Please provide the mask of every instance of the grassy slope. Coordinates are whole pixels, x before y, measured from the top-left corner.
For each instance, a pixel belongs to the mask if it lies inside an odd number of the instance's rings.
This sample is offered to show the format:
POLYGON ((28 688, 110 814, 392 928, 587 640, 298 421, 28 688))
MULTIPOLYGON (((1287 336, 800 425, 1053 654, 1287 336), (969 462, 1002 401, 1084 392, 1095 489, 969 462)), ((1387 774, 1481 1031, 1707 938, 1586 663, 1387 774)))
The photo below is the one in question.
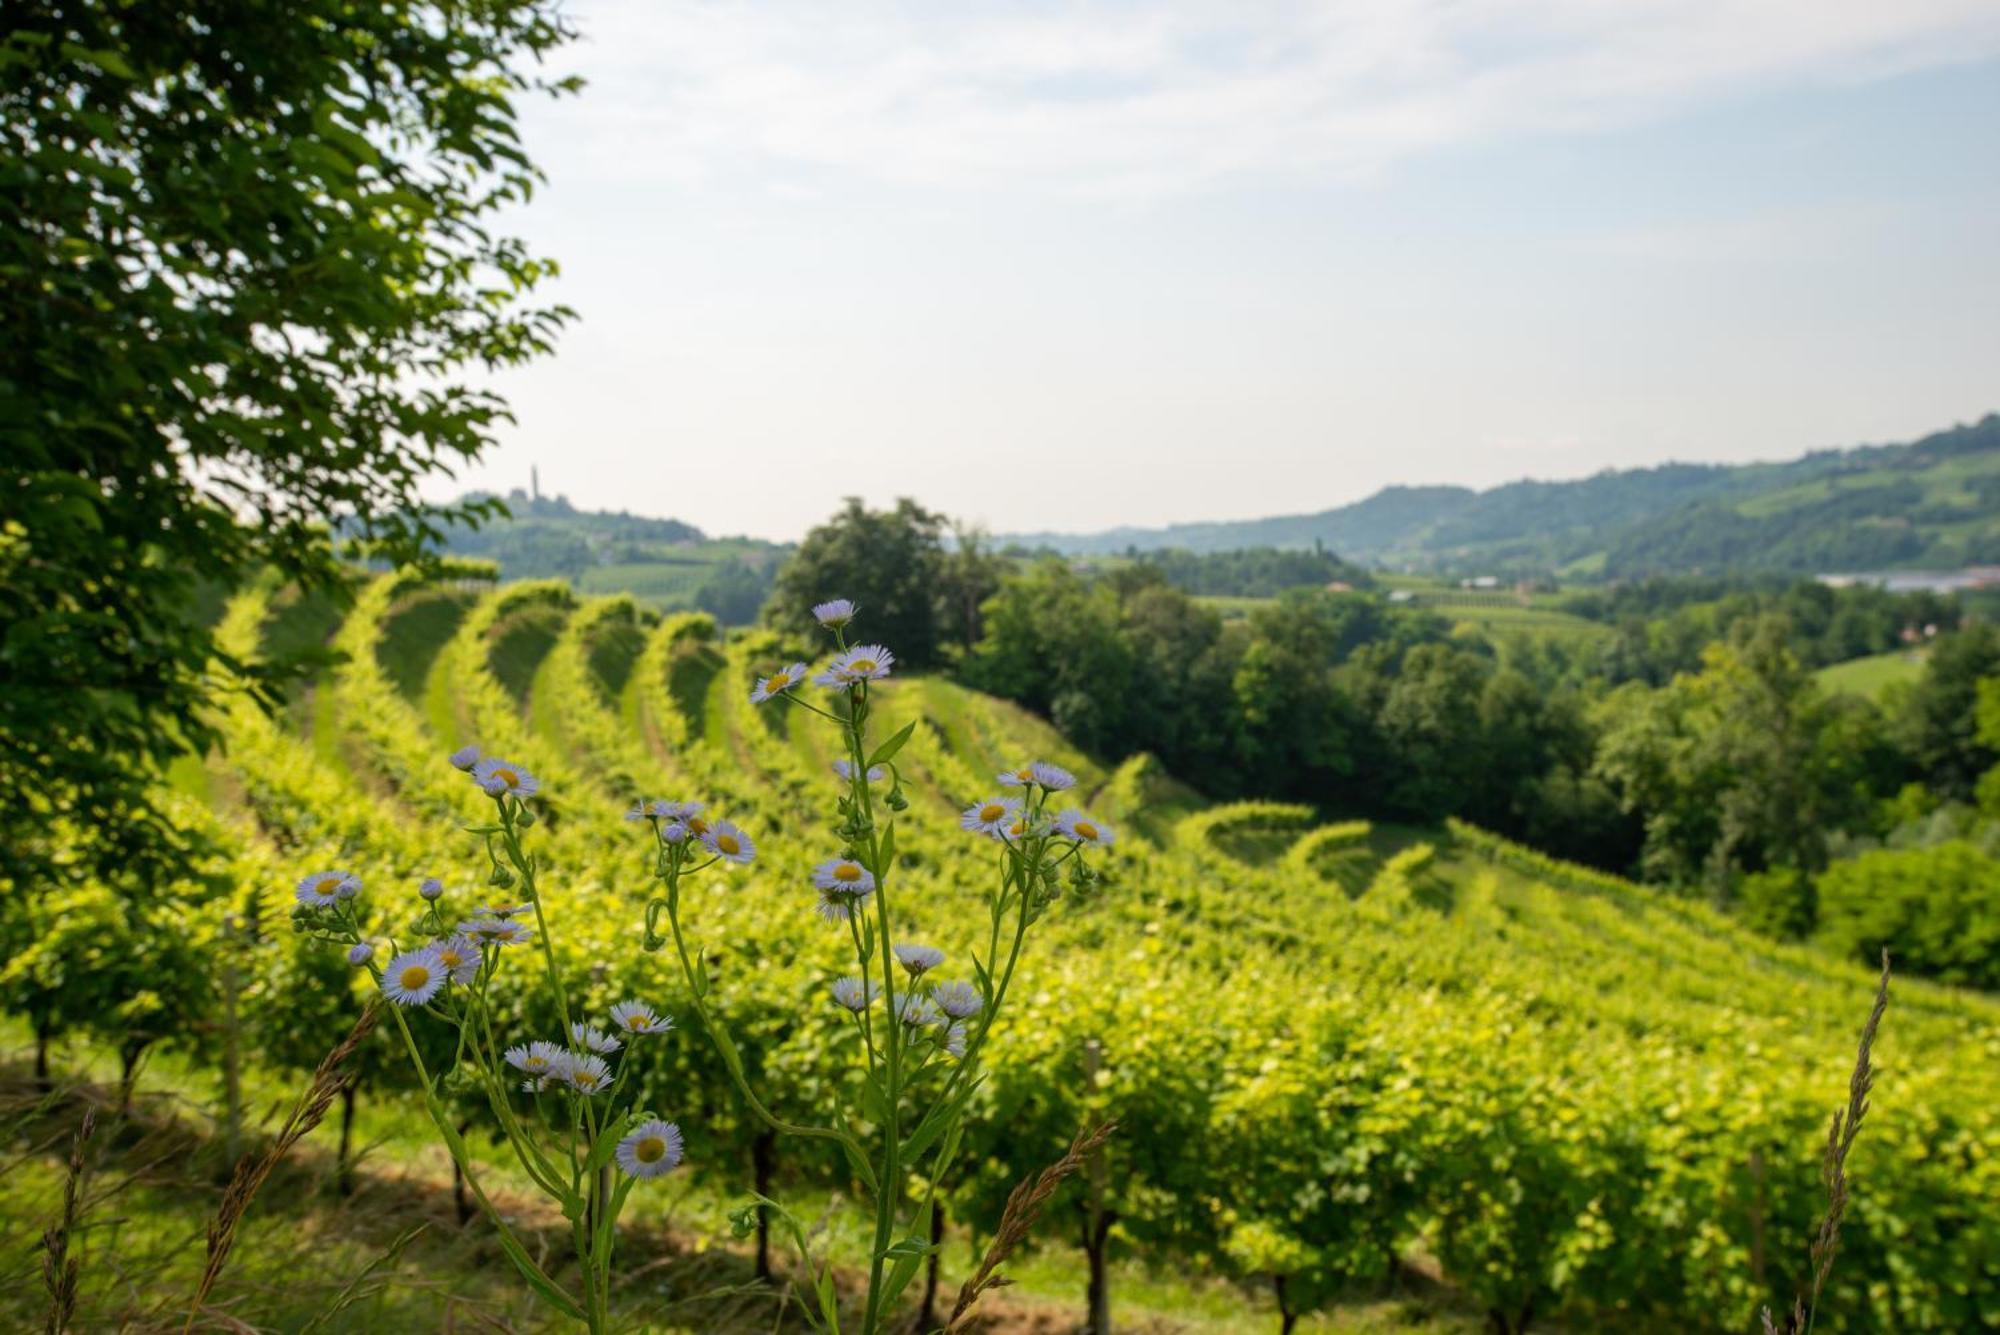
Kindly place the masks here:
POLYGON ((1815 675, 1820 685, 1830 691, 1874 698, 1890 685, 1899 682, 1914 682, 1922 676, 1924 660, 1922 653, 1903 650, 1896 650, 1881 654, 1867 656, 1828 666, 1817 671, 1815 675))
MULTIPOLYGON (((1862 992, 1859 975, 1803 953, 1768 950, 1677 909, 1640 898, 1555 892, 1540 880, 1452 845, 1439 831, 1377 829, 1364 851, 1324 868, 1328 909, 1363 892, 1383 858, 1422 839, 1438 842, 1441 856, 1416 891, 1425 920, 1459 933, 1512 932, 1583 964, 1618 958, 1626 970, 1603 975, 1605 1021, 1614 1026, 1648 1025, 1646 998, 1657 984, 1730 1016, 1743 1007, 1738 979, 1756 975, 1765 990, 1790 977, 1825 994, 1835 978, 1842 994, 1862 992)), ((1213 931, 1356 967, 1409 934, 1335 914, 1330 934, 1297 919, 1300 898, 1278 899, 1275 861, 1297 831, 1238 830, 1216 844, 1219 871, 1193 874, 1168 847, 1174 821, 1150 823, 1158 849, 1136 848, 1135 875, 1240 881, 1246 893, 1203 903, 1213 931)), ((983 785, 996 757, 1047 756, 1077 769, 1084 794, 1097 794, 1109 777, 1037 720, 1014 708, 940 681, 895 682, 882 707, 898 722, 922 716, 933 728, 908 748, 911 765, 955 801, 983 785)), ((789 764, 823 775, 824 739, 792 725, 771 733, 736 700, 740 668, 705 648, 684 656, 674 670, 674 699, 739 782, 768 783, 789 764)), ((1121 1314, 1177 1331, 1260 1328, 1271 1320, 1261 1299, 1197 1273, 1154 1275, 1126 1261, 1116 1282, 1121 1314)), ((460 1239, 399 1266, 397 1289, 382 1298, 380 1321, 397 1321, 420 1309, 433 1327, 450 1292, 507 1309, 514 1285, 492 1257, 460 1239)), ((565 619, 551 609, 534 609, 495 630, 491 659, 519 706, 546 669, 546 656, 565 619)), ((405 1106, 388 1100, 365 1105, 365 1134, 384 1137, 378 1163, 416 1162, 428 1187, 410 1208, 436 1217, 442 1166, 405 1106)), ((1020 1304, 1072 1303, 1082 1284, 1073 1251, 1055 1244, 1024 1266, 1020 1304)), ((186 1237, 198 1224, 194 1186, 151 1196, 131 1231, 186 1237)), ((436 624, 403 616, 393 621, 382 658, 414 660, 394 674, 405 683, 444 638, 436 624)), ((673 1246, 715 1249, 722 1199, 699 1189, 676 1209, 673 1246)), ((346 1236, 340 1203, 302 1191, 284 1203, 304 1234, 346 1236)), ((424 699, 440 747, 455 741, 470 721, 458 714, 450 683, 432 671, 424 699)), ((45 1171, 32 1187, 11 1186, 1 1202, 12 1230, 25 1237, 54 1180, 45 1171)), ((1338 1309, 1308 1329, 1370 1329, 1401 1316, 1372 1302, 1338 1309)), ((199 1106, 213 1103, 206 1076, 161 1064, 155 1085, 188 1093, 199 1106)), ((281 1297, 257 1286, 286 1270, 280 1238, 262 1270, 250 1260, 245 1280, 250 1303, 281 1297)), ((1964 1007, 1917 984, 1901 1004, 1950 1016, 1964 1007)), ((1418 1316, 1433 1329, 1459 1329, 1462 1315, 1433 1301, 1418 1316)), ((1175 787, 1161 804, 1177 817, 1193 810, 1193 796, 1175 787)), ((538 741, 560 745, 565 734, 552 718, 536 717, 538 741)), ((652 731, 627 693, 611 711, 652 731)), ((677 1264, 659 1272, 671 1295, 687 1296, 677 1264)), ((358 1268, 368 1248, 342 1244, 337 1261, 358 1268)), ((943 800, 912 809, 927 820, 949 820, 943 800)), ((716 1328, 720 1307, 695 1312, 694 1328, 716 1328)), ((599 667, 615 676, 621 651, 607 650, 599 667)), ((287 1326, 281 1307, 261 1310, 265 1320, 287 1326)), ((637 1310, 666 1312, 648 1306, 655 1295, 633 1295, 637 1310)), ((948 1268, 965 1263, 963 1246, 948 1252, 948 1268)), ((362 1233, 370 1246, 387 1245, 381 1230, 362 1233)), ((1437 962, 1415 957, 1397 967, 1434 967, 1437 962)), ((834 1215, 834 1228, 849 1227, 849 1216, 834 1215)))

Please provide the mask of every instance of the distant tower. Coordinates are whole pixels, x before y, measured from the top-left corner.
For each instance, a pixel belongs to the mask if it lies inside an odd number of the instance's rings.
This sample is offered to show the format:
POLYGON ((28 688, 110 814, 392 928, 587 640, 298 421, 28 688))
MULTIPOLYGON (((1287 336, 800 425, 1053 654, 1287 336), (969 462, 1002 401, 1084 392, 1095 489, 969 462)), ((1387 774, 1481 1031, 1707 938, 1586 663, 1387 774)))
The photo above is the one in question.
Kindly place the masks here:
POLYGON ((536 501, 540 499, 538 476, 538 469, 531 464, 531 500, 536 501))

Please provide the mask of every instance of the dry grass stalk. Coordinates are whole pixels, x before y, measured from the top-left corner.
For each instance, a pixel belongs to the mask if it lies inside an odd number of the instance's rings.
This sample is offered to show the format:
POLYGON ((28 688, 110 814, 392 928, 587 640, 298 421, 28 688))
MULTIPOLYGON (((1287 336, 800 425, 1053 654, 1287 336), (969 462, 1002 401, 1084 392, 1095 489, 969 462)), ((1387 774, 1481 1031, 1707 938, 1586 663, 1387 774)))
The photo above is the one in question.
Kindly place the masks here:
POLYGON ((190 1307, 183 1333, 191 1332, 230 1254, 239 1225, 265 1180, 294 1145, 318 1126, 350 1078, 340 1069, 371 1031, 378 1016, 377 1005, 369 1005, 345 1039, 327 1054, 315 1071, 307 1089, 262 1155, 246 1155, 239 1162, 207 1233, 207 1264, 190 1307))
POLYGON ((1046 1204, 1064 1180, 1084 1167, 1092 1154, 1105 1143, 1117 1125, 1115 1121, 1107 1121, 1094 1128, 1079 1132, 1062 1158, 1042 1170, 1034 1179, 1017 1184, 1007 1199, 999 1227, 975 1275, 963 1284, 945 1328, 947 1334, 963 1329, 972 1307, 984 1292, 1011 1282, 997 1270, 1032 1230, 1046 1204))
POLYGON ((64 1184, 61 1213, 58 1222, 43 1232, 42 1272, 50 1301, 46 1324, 47 1335, 59 1335, 68 1328, 74 1316, 79 1287, 80 1259, 70 1254, 70 1239, 80 1220, 82 1185, 86 1163, 86 1148, 95 1128, 95 1111, 87 1108, 73 1141, 64 1184))
POLYGON ((1768 1308, 1761 1313, 1764 1335, 1804 1335, 1812 1330, 1820 1298, 1839 1247, 1840 1228, 1850 1196, 1845 1164, 1868 1110, 1875 1074, 1872 1064, 1872 1046, 1888 1004, 1891 967, 1888 951, 1884 948, 1878 992, 1861 1035, 1855 1067, 1851 1075, 1848 1105, 1833 1114, 1822 1158, 1821 1176, 1828 1207, 1809 1249, 1811 1280, 1809 1293, 1799 1293, 1782 1326, 1775 1323, 1768 1308))

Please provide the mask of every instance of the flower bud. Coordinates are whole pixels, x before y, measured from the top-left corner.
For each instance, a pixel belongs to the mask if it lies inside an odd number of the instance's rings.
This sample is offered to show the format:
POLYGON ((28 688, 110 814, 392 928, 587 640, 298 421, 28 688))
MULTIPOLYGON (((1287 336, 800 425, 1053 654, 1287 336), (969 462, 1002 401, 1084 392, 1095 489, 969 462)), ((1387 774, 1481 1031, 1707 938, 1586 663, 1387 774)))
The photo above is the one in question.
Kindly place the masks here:
POLYGON ((506 866, 496 864, 489 878, 489 885, 504 888, 512 885, 514 881, 514 875, 506 866))
POLYGON ((370 943, 360 942, 352 946, 347 952, 346 958, 351 965, 358 967, 367 965, 373 957, 374 948, 370 943))
POLYGON ((441 882, 434 877, 424 879, 419 888, 420 896, 426 901, 434 902, 442 896, 444 889, 441 882))
POLYGON ((479 749, 475 746, 466 746, 453 753, 449 759, 451 764, 456 768, 462 771, 468 772, 472 770, 480 757, 479 749))
POLYGON ((533 826, 537 819, 532 809, 523 804, 519 810, 516 820, 519 827, 526 828, 533 826))

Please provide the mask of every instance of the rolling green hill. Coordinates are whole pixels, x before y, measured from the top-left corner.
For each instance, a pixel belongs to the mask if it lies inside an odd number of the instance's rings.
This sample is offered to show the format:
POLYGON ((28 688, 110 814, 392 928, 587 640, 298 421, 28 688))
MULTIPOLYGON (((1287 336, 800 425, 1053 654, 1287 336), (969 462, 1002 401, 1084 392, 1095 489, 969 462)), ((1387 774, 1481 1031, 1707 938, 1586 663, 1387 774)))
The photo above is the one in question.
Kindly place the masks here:
POLYGON ((1677 464, 1604 473, 1570 482, 1520 481, 1481 492, 1455 487, 1390 487, 1356 504, 1313 514, 1094 533, 1022 535, 1002 540, 1081 554, 1172 548, 1206 551, 1267 546, 1324 548, 1364 564, 1455 572, 1619 577, 1728 570, 1809 574, 1887 568, 1945 568, 2000 562, 2000 415, 1989 415, 1976 424, 1951 428, 1907 444, 1820 451, 1790 462, 1728 466, 1677 464))
MULTIPOLYGON (((955 1228, 991 1229, 1005 1189, 1048 1161, 1088 1117, 1120 1118, 1106 1180, 1121 1254, 1153 1276, 1229 1294, 1218 1330, 1268 1326, 1271 1264, 1338 1310, 1406 1264, 1443 1277, 1429 1314, 1533 1311, 1572 1329, 1750 1329, 1757 1303, 1782 1304, 1799 1276, 1820 1202, 1816 1160, 1873 987, 1865 971, 1811 950, 1768 942, 1705 907, 1555 861, 1468 827, 1389 829, 1281 803, 1210 804, 1144 755, 1106 766, 1021 709, 935 677, 888 681, 874 701, 882 728, 916 727, 898 760, 911 805, 897 820, 901 903, 936 944, 962 958, 991 850, 958 828, 959 805, 990 791, 997 766, 1037 755, 1075 771, 1078 801, 1117 826, 1110 885, 1057 903, 1036 939, 996 1044, 947 1209, 955 1228)), ((701 885, 693 928, 723 966, 710 1003, 723 1009, 779 1107, 807 1106, 852 1073, 823 996, 842 944, 813 917, 801 872, 825 851, 834 786, 825 731, 748 702, 749 684, 787 649, 764 632, 721 641, 707 617, 657 616, 628 597, 582 598, 558 581, 441 593, 384 577, 331 635, 348 657, 315 685, 312 719, 234 709, 204 792, 210 831, 257 894, 281 897, 300 866, 350 866, 385 897, 449 868, 450 826, 478 818, 480 800, 443 756, 470 739, 537 774, 548 909, 578 996, 675 996, 660 962, 633 948, 646 890, 623 812, 637 795, 695 796, 753 833, 756 864, 701 885)), ((1990 997, 1902 980, 1880 1048, 1885 1074, 1853 1164, 1859 1185, 1820 1322, 1827 1330, 1971 1328, 1991 1318, 2000 1170, 2000 1010, 1990 997)), ((686 1115, 693 1174, 718 1192, 743 1188, 747 1134, 710 1047, 686 1034, 661 1052, 657 1096, 686 1115)), ((254 589, 233 602, 220 630, 234 651, 304 632, 285 597, 254 589)), ((409 1265, 398 1272, 396 1320, 435 1327, 454 1287, 505 1282, 409 1265)), ((786 1143, 775 1172, 780 1195, 822 1201, 847 1185, 838 1163, 786 1143)), ((289 1015, 295 938, 278 933, 252 955, 262 1010, 289 1015)), ((705 1326, 650 1286, 620 1294, 627 1322, 705 1326)), ((1190 1311, 1136 1313, 1162 1330, 1197 1328, 1190 1311)), ((1044 1258, 1070 1255, 1072 1228, 1039 1236, 1044 1258)), ((963 1277, 967 1248, 945 1249, 946 1285, 963 1277)), ((367 1097, 395 1104, 392 1082, 367 1097)))

